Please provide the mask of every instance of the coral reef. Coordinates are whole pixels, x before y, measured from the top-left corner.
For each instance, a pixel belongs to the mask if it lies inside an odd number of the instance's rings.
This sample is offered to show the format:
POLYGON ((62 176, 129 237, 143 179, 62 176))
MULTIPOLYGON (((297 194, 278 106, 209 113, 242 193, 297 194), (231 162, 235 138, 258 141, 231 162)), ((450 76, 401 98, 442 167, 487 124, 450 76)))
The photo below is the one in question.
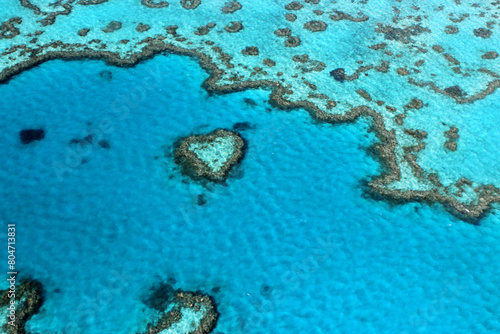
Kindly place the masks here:
POLYGON ((146 298, 145 303, 148 307, 153 308, 158 311, 160 315, 158 320, 148 324, 147 329, 143 334, 157 334, 175 326, 181 324, 191 327, 189 333, 198 334, 206 334, 212 332, 216 325, 219 315, 217 311, 215 301, 209 296, 200 292, 195 292, 183 291, 179 289, 175 290, 169 283, 161 283, 151 289, 150 295, 146 298), (185 319, 187 310, 191 311, 195 314, 196 322, 191 319, 185 319))
POLYGON ((178 141, 175 145, 175 162, 181 166, 182 173, 190 177, 195 180, 206 180, 216 182, 221 182, 226 180, 232 167, 243 158, 244 154, 245 142, 236 132, 218 129, 208 134, 202 135, 195 135, 189 136, 178 141))
POLYGON ((27 334, 25 327, 26 322, 35 314, 38 312, 43 302, 43 289, 41 283, 32 279, 23 279, 18 282, 16 286, 14 296, 12 290, 9 289, 0 291, 0 307, 5 315, 14 315, 13 317, 7 316, 7 323, 5 323, 1 329, 2 333, 11 334, 27 334), (15 300, 15 304, 11 303, 15 300))
POLYGON ((24 129, 19 132, 20 138, 21 143, 25 145, 33 142, 42 140, 45 136, 45 131, 42 129, 24 129))
POLYGON ((237 1, 229 1, 231 2, 227 2, 222 9, 221 8, 222 13, 226 14, 233 13, 241 9, 242 9, 242 5, 237 1))
MULTIPOLYGON (((271 90, 270 103, 284 109, 305 108, 316 121, 330 123, 351 122, 360 117, 370 117, 383 150, 375 150, 385 172, 370 182, 370 192, 395 201, 423 200, 440 203, 461 218, 476 219, 488 213, 492 203, 500 203, 499 184, 484 184, 471 180, 475 197, 466 202, 448 189, 456 180, 443 181, 442 176, 430 176, 429 166, 423 166, 417 156, 429 152, 429 147, 421 145, 416 149, 407 148, 417 145, 401 144, 416 139, 407 130, 429 130, 408 128, 420 113, 430 109, 432 99, 450 101, 462 113, 466 113, 476 101, 491 98, 500 86, 498 51, 492 47, 498 40, 497 25, 500 12, 500 5, 492 3, 487 11, 483 5, 447 0, 442 6, 434 8, 426 3, 416 6, 402 2, 377 8, 384 15, 375 17, 372 3, 368 1, 345 4, 327 4, 318 1, 288 2, 277 5, 283 11, 278 15, 260 19, 277 21, 267 34, 252 34, 257 28, 245 17, 254 15, 252 6, 243 6, 232 0, 216 10, 198 0, 171 1, 165 10, 144 10, 155 13, 154 19, 141 18, 141 23, 123 21, 121 30, 102 36, 99 23, 86 22, 67 32, 69 37, 60 34, 53 24, 59 16, 84 15, 86 8, 116 5, 109 1, 75 1, 44 6, 25 0, 21 0, 21 9, 11 17, 4 16, 0 31, 0 82, 6 82, 14 75, 52 59, 100 59, 116 66, 132 66, 145 59, 164 53, 173 53, 196 58, 210 76, 202 85, 210 93, 222 94, 257 88, 271 90), (398 91, 402 98, 387 97, 370 88, 372 77, 380 84, 386 84, 388 92, 398 91), (464 36, 473 38, 477 45, 466 53, 457 51, 464 36), (361 26, 364 32, 362 40, 355 35, 335 33, 340 26, 350 32, 361 26), (339 56, 321 51, 323 43, 338 47, 339 56), (355 38, 357 45, 351 52, 341 45, 351 45, 355 38), (328 23, 313 19, 321 15, 323 20, 328 15, 328 23), (447 42, 451 39, 458 43, 455 48, 447 42), (35 24, 28 23, 33 16, 37 20, 35 24), (462 9, 458 16, 455 8, 462 9)), ((456 155, 441 144, 443 152, 456 155)), ((461 162, 457 160, 451 168, 456 168, 461 162)), ((462 137, 460 145, 467 144, 462 137)))

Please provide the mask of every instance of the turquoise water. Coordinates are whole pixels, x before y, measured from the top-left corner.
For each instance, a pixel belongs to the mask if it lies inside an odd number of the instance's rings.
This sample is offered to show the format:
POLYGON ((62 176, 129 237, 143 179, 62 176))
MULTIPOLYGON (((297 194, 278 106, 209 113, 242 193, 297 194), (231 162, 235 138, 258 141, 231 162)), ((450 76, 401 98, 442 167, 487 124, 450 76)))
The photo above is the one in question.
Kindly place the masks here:
MULTIPOLYGON (((475 226, 455 218, 441 204, 394 203, 367 195, 367 183, 383 169, 368 152, 377 141, 370 119, 361 118, 349 124, 332 125, 313 120, 305 109, 281 110, 269 104, 270 90, 256 89, 223 95, 210 94, 201 87, 208 74, 193 58, 161 53, 130 68, 114 67, 98 60, 48 61, 0 83, 0 241, 6 245, 8 224, 16 223, 16 267, 22 277, 39 279, 46 291, 43 307, 26 325, 31 334, 140 334, 157 314, 142 302, 152 286, 167 280, 183 291, 201 291, 214 297, 220 316, 214 334, 313 333, 500 333, 500 206, 496 203, 475 226), (247 121, 247 129, 238 130, 247 143, 245 159, 235 167, 226 183, 201 185, 182 175, 173 158, 173 144, 188 135, 209 133, 218 128, 228 129, 247 121), (44 128, 45 138, 27 145, 20 144, 19 130, 44 128), (91 137, 93 142, 82 146, 72 143, 91 137)), ((113 0, 97 5, 74 4, 70 15, 58 15, 53 25, 41 26, 43 16, 21 6, 18 0, 5 0, 0 6, 0 24, 15 16, 21 17, 20 34, 12 39, 0 39, 0 53, 17 45, 19 50, 0 55, 0 72, 29 58, 26 46, 34 49, 59 40, 63 43, 82 43, 73 50, 115 51, 124 59, 146 46, 138 41, 159 36, 172 45, 212 56, 214 64, 226 71, 217 84, 264 79, 290 86, 289 101, 309 100, 326 113, 342 116, 354 106, 367 105, 380 115, 387 130, 394 130, 399 145, 395 153, 403 178, 386 186, 390 189, 427 190, 436 186, 414 176, 403 157, 403 146, 426 144, 415 158, 424 171, 437 174, 445 187, 466 176, 476 185, 500 186, 500 130, 500 94, 498 90, 472 103, 460 104, 448 96, 409 83, 433 81, 439 89, 458 85, 471 97, 500 76, 500 59, 482 59, 484 52, 498 51, 500 4, 449 0, 419 2, 393 0, 301 2, 305 8, 295 11, 284 9, 290 1, 241 1, 243 9, 227 15, 220 11, 226 0, 203 1, 197 10, 185 10, 177 0, 160 9, 147 8, 138 0, 113 0), (386 38, 378 23, 403 29, 420 25, 433 31, 411 36, 411 43, 386 38), (328 73, 341 66, 351 76, 360 66, 377 65, 390 61, 388 73, 371 68, 352 81, 337 82, 328 73), (455 153, 444 149, 445 133, 453 125, 460 130, 455 153), (289 28, 301 41, 300 47, 284 47, 286 38, 274 34, 277 28, 289 28), (338 10, 359 18, 361 11, 370 18, 364 23, 328 18, 338 10), (328 26, 324 32, 311 32, 303 26, 311 20, 323 20, 328 26), (119 20, 124 26, 112 34, 101 31, 112 20, 119 20), (409 129, 425 130, 428 136, 420 142, 404 132, 409 129), (228 33, 223 27, 236 20, 245 26, 239 33, 228 33), (423 100, 423 108, 409 110, 404 107, 413 97, 423 100), (218 24, 206 35, 193 34, 198 28, 212 22, 218 24), (165 27, 176 24, 185 42, 166 32, 165 27), (490 28, 491 38, 475 37, 475 28, 490 28), (240 52, 248 46, 258 46, 260 55, 248 56, 240 52), (327 99, 313 97, 313 93, 335 101, 337 107, 327 110, 327 99), (135 30, 139 22, 151 26, 145 33, 135 30), (300 63, 295 56, 309 55, 310 63, 300 63), (451 64, 442 54, 452 55, 461 65, 451 64), (358 88, 370 94, 372 102, 360 96, 358 88), (383 42, 388 45, 381 51, 369 47, 383 42), (445 33, 451 24, 460 30, 455 34, 445 33), (262 62, 269 57, 277 64, 271 68, 262 62), (81 28, 92 28, 86 37, 78 34, 81 28), (295 22, 284 18, 292 12, 298 16, 295 22), (406 68, 410 74, 402 75, 395 69, 406 68), (433 50, 432 45, 442 46, 443 53, 433 50), (220 47, 226 58, 222 57, 212 46, 220 47), (397 117, 405 114, 404 123, 398 124, 397 117), (323 70, 310 70, 322 62, 323 70), (229 54, 233 68, 224 62, 229 54)), ((48 13, 63 9, 54 0, 31 1, 48 13)), ((477 195, 468 187, 460 201, 476 203, 477 195)), ((1 266, 7 273, 7 253, 1 266)))
POLYGON ((269 91, 257 90, 211 97, 199 86, 207 75, 193 59, 163 54, 129 69, 110 67, 99 61, 51 61, 22 74, 0 87, 1 112, 0 207, 1 221, 17 223, 18 267, 22 275, 36 277, 46 286, 46 301, 40 313, 27 324, 33 333, 133 333, 144 329, 150 314, 140 299, 152 284, 174 277, 178 288, 213 293, 221 316, 214 333, 499 333, 498 307, 500 303, 500 220, 494 211, 477 227, 457 220, 436 205, 430 207, 414 203, 398 205, 378 201, 363 195, 363 183, 380 172, 378 164, 364 150, 376 141, 366 119, 350 125, 315 124, 304 110, 282 111, 267 105, 269 91), (254 127, 241 133, 248 142, 247 155, 226 186, 216 185, 205 188, 182 177, 172 160, 171 145, 179 137, 220 128, 231 128, 235 122, 250 122, 254 127), (109 141, 109 150, 92 144, 87 151, 76 153, 67 142, 93 133, 109 141), (46 139, 23 147, 18 140, 18 131, 32 126, 46 129, 46 139), (198 194, 205 194, 208 203, 200 207, 196 204, 198 194), (102 78, 101 71, 111 71, 112 79, 102 78), (245 103, 245 97, 257 102, 255 106, 245 103), (210 292, 213 287, 220 287, 220 293, 210 292))

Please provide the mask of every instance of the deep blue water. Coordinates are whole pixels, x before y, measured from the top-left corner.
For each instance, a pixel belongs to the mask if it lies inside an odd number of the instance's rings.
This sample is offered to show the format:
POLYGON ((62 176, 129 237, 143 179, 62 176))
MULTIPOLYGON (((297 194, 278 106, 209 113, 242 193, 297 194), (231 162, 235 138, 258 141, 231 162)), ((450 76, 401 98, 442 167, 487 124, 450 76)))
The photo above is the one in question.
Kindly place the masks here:
MULTIPOLYGON (((51 61, 13 78, 8 84, 0 85, 0 220, 17 223, 17 264, 22 276, 34 276, 46 287, 46 301, 40 313, 29 322, 30 331, 42 333, 133 333, 144 328, 150 314, 140 299, 152 284, 174 277, 179 289, 208 291, 219 286, 221 292, 213 293, 221 315, 215 333, 500 333, 500 278, 500 220, 495 211, 477 227, 457 220, 438 205, 430 206, 418 204, 394 205, 367 197, 362 191, 364 182, 381 171, 364 149, 376 141, 365 119, 350 125, 315 124, 304 110, 282 111, 267 105, 269 91, 255 90, 221 96, 209 96, 200 86, 207 75, 193 59, 177 56, 158 56, 131 69, 110 67, 99 61, 51 61), (171 158, 171 145, 181 136, 232 127, 236 122, 250 122, 254 127, 241 133, 248 142, 248 153, 226 186, 215 185, 204 188, 183 177, 171 158), (76 152, 68 142, 91 134, 109 141, 110 149, 90 145, 88 151, 76 152), (23 128, 44 127, 47 136, 40 142, 22 146, 18 133, 23 128), (199 194, 204 194, 208 201, 203 207, 196 204, 199 194), (110 71, 113 78, 102 77, 101 71, 110 71), (255 107, 245 102, 245 97, 256 101, 255 107)), ((0 232, 4 241, 6 228, 0 232)))

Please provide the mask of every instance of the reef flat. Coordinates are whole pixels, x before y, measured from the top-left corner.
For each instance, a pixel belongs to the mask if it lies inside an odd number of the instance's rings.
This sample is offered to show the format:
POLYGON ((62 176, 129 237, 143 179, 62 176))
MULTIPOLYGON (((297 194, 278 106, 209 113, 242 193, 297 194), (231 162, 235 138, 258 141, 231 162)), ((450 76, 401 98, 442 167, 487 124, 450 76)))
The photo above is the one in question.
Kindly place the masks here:
MULTIPOLYGON (((383 170, 367 184, 370 193, 390 200, 438 202, 463 219, 474 221, 500 202, 500 172, 496 166, 478 165, 483 169, 492 169, 492 175, 480 178, 470 165, 471 159, 486 160, 472 151, 476 143, 492 138, 492 130, 472 131, 468 127, 479 109, 497 110, 500 81, 500 60, 498 56, 500 3, 451 0, 415 4, 408 1, 362 1, 357 3, 316 1, 273 2, 225 1, 63 1, 50 4, 42 1, 11 0, 2 2, 0 18, 0 82, 4 82, 17 73, 51 59, 102 59, 115 66, 129 66, 160 53, 173 53, 195 57, 211 76, 202 84, 210 93, 227 93, 254 88, 271 89, 270 102, 283 109, 305 108, 317 121, 331 123, 351 122, 360 117, 371 118, 379 143, 369 150, 379 159, 383 170), (109 17, 101 13, 122 13, 117 17, 109 17)), ((491 154, 491 148, 484 147, 484 154, 491 154)))

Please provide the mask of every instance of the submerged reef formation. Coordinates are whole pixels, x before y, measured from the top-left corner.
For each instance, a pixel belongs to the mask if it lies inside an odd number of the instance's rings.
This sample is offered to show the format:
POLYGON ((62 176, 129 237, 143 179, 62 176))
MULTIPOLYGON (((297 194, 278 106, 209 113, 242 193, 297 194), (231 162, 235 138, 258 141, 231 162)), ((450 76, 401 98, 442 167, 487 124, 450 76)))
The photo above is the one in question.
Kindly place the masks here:
POLYGON ((456 151, 457 149, 457 142, 456 142, 459 137, 458 131, 459 132, 458 128, 452 126, 449 130, 444 133, 444 134, 447 139, 444 145, 448 150, 452 151, 456 151))
POLYGON ((0 329, 2 333, 11 334, 26 334, 25 325, 28 320, 35 314, 38 312, 43 302, 43 289, 41 283, 32 279, 25 279, 19 281, 15 287, 15 290, 9 289, 0 291, 0 306, 2 318, 0 322, 0 329), (15 301, 14 305, 11 301, 15 301))
POLYGON ((181 166, 182 173, 190 177, 195 180, 206 180, 214 182, 221 182, 226 180, 231 169, 243 158, 244 154, 245 142, 241 136, 235 132, 222 129, 218 129, 208 134, 196 135, 189 136, 178 141, 175 146, 175 162, 181 166))
POLYGON ((147 329, 144 334, 170 333, 169 329, 174 333, 206 334, 212 332, 216 325, 219 315, 217 311, 215 301, 209 296, 200 292, 195 292, 183 291, 179 289, 175 290, 169 283, 161 283, 151 289, 150 293, 144 301, 147 306, 159 312, 158 319, 148 324, 147 329))
MULTIPOLYGON (((52 59, 102 59, 115 66, 133 66, 141 60, 163 53, 172 53, 194 57, 210 75, 202 85, 208 92, 221 94, 256 88, 270 89, 270 103, 285 110, 304 107, 317 122, 336 123, 351 122, 359 118, 369 118, 379 142, 368 150, 380 161, 383 171, 368 182, 368 193, 398 202, 419 201, 442 204, 460 218, 475 221, 491 210, 493 203, 500 203, 500 170, 495 166, 481 166, 494 172, 494 177, 482 177, 478 173, 465 170, 464 156, 475 149, 474 140, 467 130, 475 114, 483 112, 476 102, 482 100, 497 103, 500 84, 499 30, 500 2, 480 2, 469 0, 443 0, 417 3, 403 0, 383 4, 371 1, 285 1, 231 1, 213 2, 196 0, 168 1, 137 1, 137 8, 128 8, 131 17, 113 17, 113 13, 123 12, 119 1, 73 1, 44 4, 28 0, 5 0, 0 5, 0 83, 31 67, 52 59), (454 123, 460 130, 460 145, 443 144, 443 134, 454 123), (411 134, 427 132, 426 138, 411 134), (258 10, 266 5, 266 11, 258 10)), ((492 134, 485 130, 480 134, 486 143, 492 134)), ((471 156, 495 151, 492 147, 485 147, 483 153, 474 152, 471 156)))
POLYGON ((45 138, 45 131, 42 129, 24 129, 19 132, 19 134, 21 143, 25 145, 31 143, 35 141, 39 141, 45 138))

